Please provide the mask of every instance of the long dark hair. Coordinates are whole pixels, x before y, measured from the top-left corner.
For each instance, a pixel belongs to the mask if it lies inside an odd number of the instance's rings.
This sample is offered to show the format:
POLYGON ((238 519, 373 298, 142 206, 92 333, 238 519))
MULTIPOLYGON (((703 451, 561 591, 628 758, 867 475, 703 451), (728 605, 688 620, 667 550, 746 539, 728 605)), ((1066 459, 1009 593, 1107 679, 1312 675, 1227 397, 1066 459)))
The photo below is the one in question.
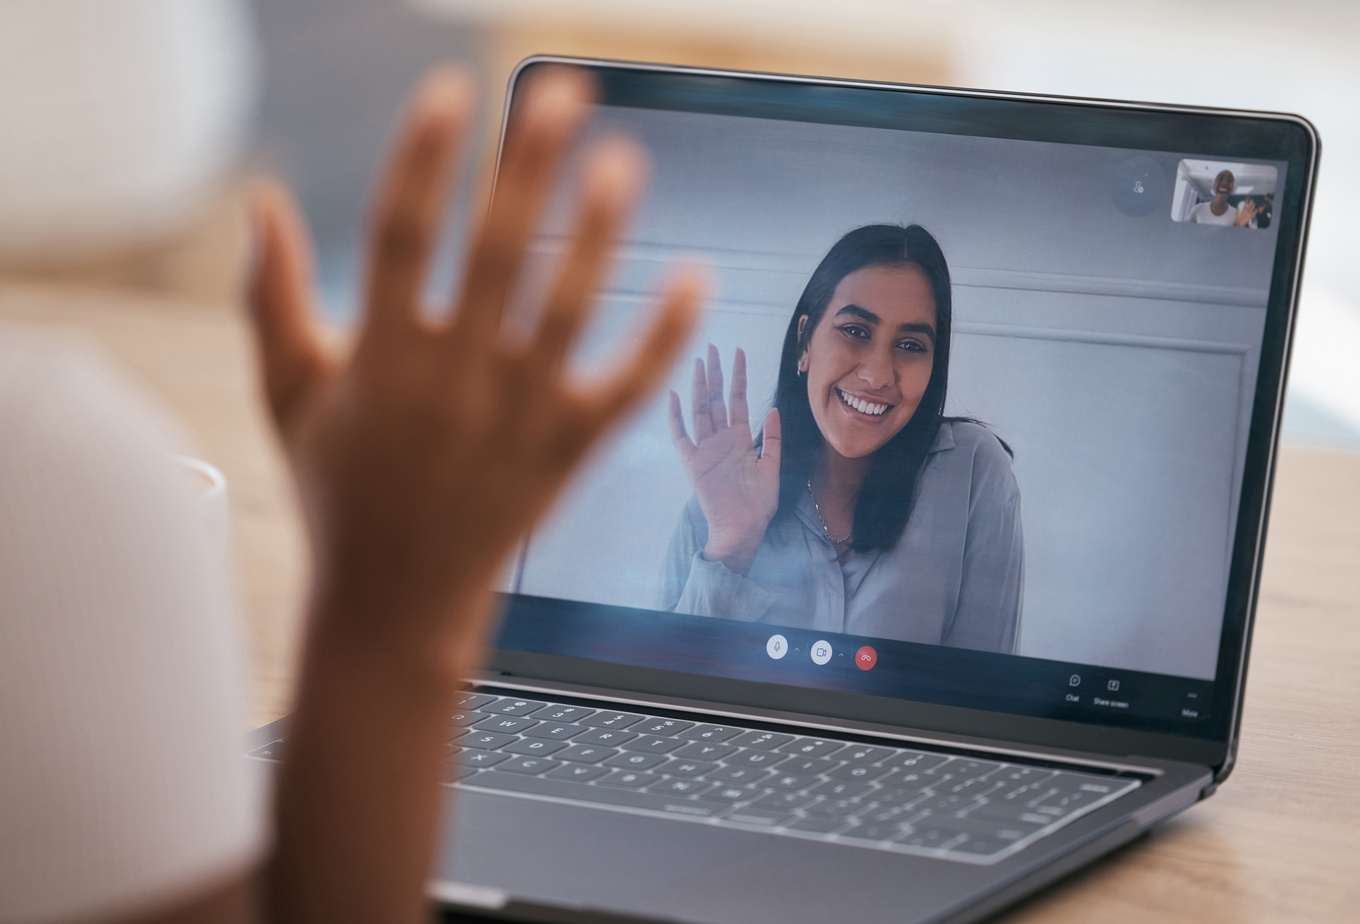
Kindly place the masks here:
POLYGON ((872 455, 870 467, 857 499, 853 522, 853 548, 857 551, 888 549, 897 543, 911 514, 919 478, 942 421, 947 389, 952 317, 951 283, 946 260, 935 239, 923 226, 878 224, 852 230, 835 243, 815 269, 795 307, 784 338, 774 403, 781 415, 782 439, 779 515, 789 514, 801 500, 825 442, 812 413, 806 381, 798 373, 798 364, 842 279, 854 272, 872 266, 920 268, 928 280, 936 305, 936 332, 932 370, 920 404, 905 427, 872 455))

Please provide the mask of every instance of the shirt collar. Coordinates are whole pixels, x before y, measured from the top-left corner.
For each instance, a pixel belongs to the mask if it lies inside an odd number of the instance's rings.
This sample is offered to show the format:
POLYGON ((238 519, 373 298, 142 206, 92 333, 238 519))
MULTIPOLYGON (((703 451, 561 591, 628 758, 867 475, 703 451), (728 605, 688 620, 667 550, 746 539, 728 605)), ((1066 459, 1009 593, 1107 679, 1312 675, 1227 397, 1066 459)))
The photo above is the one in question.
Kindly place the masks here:
POLYGON ((936 437, 927 454, 931 454, 956 448, 955 440, 953 436, 951 423, 947 421, 943 421, 939 426, 936 437))

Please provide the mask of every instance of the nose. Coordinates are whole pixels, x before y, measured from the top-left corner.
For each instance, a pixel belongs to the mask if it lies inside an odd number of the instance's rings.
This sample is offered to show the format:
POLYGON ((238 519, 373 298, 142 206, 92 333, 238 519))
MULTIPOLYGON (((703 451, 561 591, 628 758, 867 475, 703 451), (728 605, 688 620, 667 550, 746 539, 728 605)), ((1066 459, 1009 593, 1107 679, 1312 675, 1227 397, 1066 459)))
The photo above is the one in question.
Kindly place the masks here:
POLYGON ((891 357, 886 351, 878 350, 871 350, 868 356, 864 356, 857 370, 857 376, 867 389, 876 390, 886 389, 894 385, 896 380, 896 371, 891 357))

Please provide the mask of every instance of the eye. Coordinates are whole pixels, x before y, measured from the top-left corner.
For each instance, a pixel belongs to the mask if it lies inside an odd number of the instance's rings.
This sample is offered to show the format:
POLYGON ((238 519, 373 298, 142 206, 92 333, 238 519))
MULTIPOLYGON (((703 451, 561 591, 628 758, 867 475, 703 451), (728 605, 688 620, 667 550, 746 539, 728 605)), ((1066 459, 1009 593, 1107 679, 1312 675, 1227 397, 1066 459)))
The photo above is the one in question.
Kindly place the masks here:
POLYGON ((917 340, 910 339, 901 341, 897 344, 897 348, 905 352, 928 352, 927 348, 924 344, 917 340))
POLYGON ((841 332, 854 339, 865 340, 871 339, 871 332, 863 325, 851 323, 842 325, 838 328, 841 332))

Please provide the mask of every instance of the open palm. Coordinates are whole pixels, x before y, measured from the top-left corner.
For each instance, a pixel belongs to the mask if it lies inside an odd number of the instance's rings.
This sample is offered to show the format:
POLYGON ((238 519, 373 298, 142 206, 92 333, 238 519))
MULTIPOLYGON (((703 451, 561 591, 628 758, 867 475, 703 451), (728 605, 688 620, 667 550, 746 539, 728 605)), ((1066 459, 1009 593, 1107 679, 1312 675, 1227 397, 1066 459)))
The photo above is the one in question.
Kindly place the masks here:
POLYGON ((778 505, 781 434, 778 410, 772 410, 766 419, 761 450, 757 452, 750 427, 744 351, 735 351, 729 406, 724 404, 721 363, 717 348, 709 345, 707 367, 702 359, 695 360, 692 394, 693 440, 686 432, 679 395, 671 391, 670 422, 673 442, 692 485, 708 525, 709 537, 703 554, 711 560, 720 561, 741 574, 747 571, 778 505))

